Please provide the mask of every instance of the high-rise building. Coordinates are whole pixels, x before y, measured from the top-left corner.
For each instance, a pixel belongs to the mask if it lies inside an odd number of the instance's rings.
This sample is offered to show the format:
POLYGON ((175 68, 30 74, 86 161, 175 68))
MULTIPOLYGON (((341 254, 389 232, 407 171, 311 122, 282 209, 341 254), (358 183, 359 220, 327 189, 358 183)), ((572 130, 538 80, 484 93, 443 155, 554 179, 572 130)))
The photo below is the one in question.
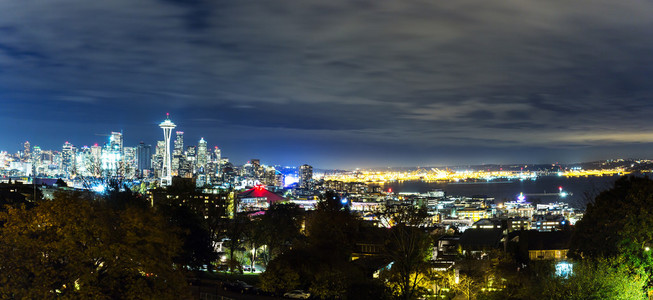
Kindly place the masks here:
POLYGON ((207 148, 207 143, 202 137, 198 144, 197 151, 197 158, 196 162, 197 169, 196 167, 197 172, 199 172, 204 173, 206 166, 207 166, 209 154, 207 148))
POLYGON ((313 170, 312 166, 305 164, 299 167, 299 177, 298 184, 300 188, 310 188, 310 186, 313 176, 313 170))
POLYGON ((146 145, 145 143, 141 141, 137 147, 136 156, 138 173, 139 175, 143 175, 143 171, 151 169, 151 147, 150 145, 146 145))
POLYGON ((92 165, 91 162, 92 157, 91 156, 91 149, 87 146, 83 146, 77 152, 75 157, 76 171, 78 175, 85 176, 91 176, 92 165))
POLYGON ((181 175, 180 170, 184 162, 184 153, 183 149, 184 141, 184 132, 180 131, 176 131, 176 138, 174 142, 174 148, 172 151, 172 160, 171 165, 172 171, 171 169, 172 174, 176 176, 181 175))
POLYGON ((61 170, 66 176, 70 176, 70 175, 75 173, 75 148, 70 142, 65 142, 62 148, 61 157, 61 170))
POLYGON ((32 156, 32 160, 35 164, 38 167, 42 162, 42 151, 40 147, 39 146, 35 146, 33 147, 32 156))
POLYGON ((119 143, 111 143, 107 144, 102 148, 101 153, 101 167, 102 175, 111 177, 114 176, 122 176, 122 167, 123 157, 122 152, 119 148, 119 143))
POLYGON ((196 164, 197 151, 197 147, 195 146, 188 146, 186 147, 185 156, 185 161, 182 168, 183 172, 182 176, 187 177, 191 177, 194 172, 194 168, 196 164))
POLYGON ((51 165, 55 164, 56 166, 55 152, 54 154, 52 150, 46 150, 42 151, 42 163, 47 165, 51 165))
POLYGON ((177 131, 176 133, 176 137, 174 143, 174 147, 173 154, 176 152, 183 153, 184 147, 184 132, 182 131, 177 131))
POLYGON ((121 152, 122 154, 123 146, 123 136, 121 132, 111 132, 110 139, 110 143, 109 148, 112 150, 117 150, 121 152))
POLYGON ((152 168, 156 177, 161 178, 162 174, 163 163, 165 151, 165 141, 157 141, 157 144, 155 148, 155 152, 153 156, 152 155, 151 166, 152 168))
POLYGON ((124 153, 123 159, 122 170, 122 174, 125 178, 132 179, 136 176, 137 164, 136 155, 137 155, 135 147, 124 147, 123 153, 124 153))
POLYGON ((23 157, 23 161, 27 161, 31 159, 30 146, 29 140, 24 143, 24 150, 23 157))
POLYGON ((214 154, 214 161, 219 163, 221 160, 221 149, 216 146, 215 145, 214 154))
POLYGON ((89 170, 92 175, 97 177, 101 176, 102 172, 102 147, 97 144, 94 144, 91 148, 91 154, 92 160, 91 158, 92 163, 89 170))
POLYGON ((169 119, 169 114, 167 114, 167 119, 158 126, 163 129, 165 146, 164 154, 162 171, 161 180, 161 185, 169 185, 172 183, 171 162, 171 152, 170 141, 172 129, 173 129, 177 126, 169 119))

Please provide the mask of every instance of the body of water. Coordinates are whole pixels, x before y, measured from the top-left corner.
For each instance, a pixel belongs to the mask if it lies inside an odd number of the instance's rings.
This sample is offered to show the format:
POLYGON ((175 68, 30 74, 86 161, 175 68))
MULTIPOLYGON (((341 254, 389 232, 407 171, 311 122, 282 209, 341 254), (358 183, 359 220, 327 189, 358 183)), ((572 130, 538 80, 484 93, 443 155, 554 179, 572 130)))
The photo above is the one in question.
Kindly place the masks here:
POLYGON ((596 196, 599 192, 609 189, 620 176, 586 177, 573 177, 543 176, 533 180, 520 180, 481 182, 464 182, 460 183, 448 182, 430 182, 414 181, 392 182, 384 184, 384 190, 391 188, 395 192, 423 193, 437 189, 444 190, 448 196, 463 196, 486 195, 500 202, 516 200, 520 192, 527 196, 525 201, 535 203, 546 203, 559 201, 569 203, 571 207, 583 208, 587 202, 587 196, 596 196), (569 194, 564 198, 557 195, 560 186, 569 194))

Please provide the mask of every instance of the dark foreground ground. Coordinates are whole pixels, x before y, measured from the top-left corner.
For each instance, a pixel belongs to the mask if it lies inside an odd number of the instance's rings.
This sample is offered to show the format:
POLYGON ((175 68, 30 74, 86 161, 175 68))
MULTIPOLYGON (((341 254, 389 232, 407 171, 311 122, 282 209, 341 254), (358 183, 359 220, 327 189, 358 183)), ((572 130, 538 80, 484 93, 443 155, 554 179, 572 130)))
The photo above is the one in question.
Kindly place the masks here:
POLYGON ((209 300, 227 300, 231 299, 236 300, 275 299, 279 299, 284 297, 276 297, 265 295, 257 295, 254 291, 241 293, 242 292, 232 291, 224 288, 225 283, 235 280, 241 280, 253 285, 258 284, 258 275, 231 275, 223 273, 203 273, 193 279, 189 280, 191 286, 190 288, 194 299, 209 300))

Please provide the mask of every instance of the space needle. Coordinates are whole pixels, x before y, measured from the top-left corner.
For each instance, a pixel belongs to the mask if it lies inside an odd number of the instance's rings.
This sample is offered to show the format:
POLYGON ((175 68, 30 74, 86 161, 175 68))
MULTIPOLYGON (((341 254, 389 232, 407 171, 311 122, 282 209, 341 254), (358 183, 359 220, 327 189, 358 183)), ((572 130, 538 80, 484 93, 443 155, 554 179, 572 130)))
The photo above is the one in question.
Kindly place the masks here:
POLYGON ((165 148, 164 157, 161 176, 161 185, 166 186, 171 185, 172 181, 171 170, 171 160, 170 141, 172 129, 173 129, 177 126, 169 119, 169 112, 166 115, 166 120, 159 125, 163 129, 165 144, 165 148))

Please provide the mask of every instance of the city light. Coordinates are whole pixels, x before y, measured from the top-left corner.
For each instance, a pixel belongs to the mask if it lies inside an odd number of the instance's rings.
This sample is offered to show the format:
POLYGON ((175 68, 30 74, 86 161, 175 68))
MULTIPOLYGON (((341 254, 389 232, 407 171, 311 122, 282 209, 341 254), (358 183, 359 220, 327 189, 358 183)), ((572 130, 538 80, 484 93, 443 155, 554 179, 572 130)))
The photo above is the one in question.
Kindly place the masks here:
POLYGON ((526 198, 524 194, 523 193, 523 192, 519 194, 517 198, 519 202, 524 202, 526 198))
POLYGON ((293 175, 286 175, 284 179, 284 187, 286 187, 290 186, 299 182, 299 178, 297 176, 293 175))
POLYGON ((104 184, 98 184, 90 188, 95 192, 101 194, 105 193, 107 186, 104 184))
POLYGON ((555 272, 556 276, 564 278, 568 278, 569 276, 573 275, 573 264, 570 263, 565 261, 561 261, 555 265, 555 272))

